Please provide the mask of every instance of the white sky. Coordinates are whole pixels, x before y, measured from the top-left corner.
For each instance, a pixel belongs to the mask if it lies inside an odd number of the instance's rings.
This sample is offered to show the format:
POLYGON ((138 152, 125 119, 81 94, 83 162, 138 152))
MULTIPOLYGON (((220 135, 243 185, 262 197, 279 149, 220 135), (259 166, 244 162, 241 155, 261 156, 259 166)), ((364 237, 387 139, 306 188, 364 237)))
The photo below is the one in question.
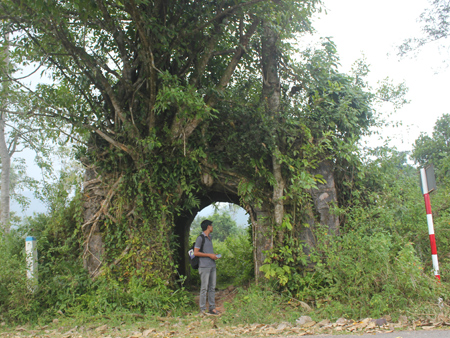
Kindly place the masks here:
MULTIPOLYGON (((400 60, 396 55, 398 46, 407 38, 416 37, 420 34, 420 23, 416 20, 428 5, 427 0, 380 0, 376 1, 352 0, 323 0, 327 9, 327 14, 321 13, 313 24, 319 35, 330 37, 336 43, 342 66, 341 71, 345 72, 349 71, 352 63, 364 55, 370 67, 371 73, 369 80, 374 87, 378 81, 388 77, 398 83, 404 81, 409 90, 407 97, 411 102, 393 115, 392 120, 403 122, 401 128, 385 128, 382 134, 385 140, 388 136, 392 139, 391 146, 395 146, 400 150, 411 150, 415 139, 423 132, 431 134, 437 118, 448 112, 447 103, 450 71, 443 66, 442 61, 447 55, 440 54, 436 46, 430 46, 424 49, 416 58, 412 56, 400 60)), ((374 146, 374 140, 370 139, 371 145, 374 146)))

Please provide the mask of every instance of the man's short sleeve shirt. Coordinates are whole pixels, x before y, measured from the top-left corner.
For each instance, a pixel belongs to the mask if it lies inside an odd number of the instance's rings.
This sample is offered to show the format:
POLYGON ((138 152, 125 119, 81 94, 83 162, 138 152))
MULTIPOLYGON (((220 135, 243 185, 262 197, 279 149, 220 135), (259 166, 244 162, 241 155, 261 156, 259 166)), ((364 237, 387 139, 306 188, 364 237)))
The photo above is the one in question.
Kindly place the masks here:
MULTIPOLYGON (((199 257, 199 268, 204 268, 213 267, 217 266, 214 260, 208 257, 199 257)), ((204 253, 213 254, 214 252, 212 241, 210 238, 203 233, 205 240, 202 252, 204 253)), ((198 236, 196 240, 195 245, 194 247, 199 249, 201 248, 202 240, 202 236, 198 236)))

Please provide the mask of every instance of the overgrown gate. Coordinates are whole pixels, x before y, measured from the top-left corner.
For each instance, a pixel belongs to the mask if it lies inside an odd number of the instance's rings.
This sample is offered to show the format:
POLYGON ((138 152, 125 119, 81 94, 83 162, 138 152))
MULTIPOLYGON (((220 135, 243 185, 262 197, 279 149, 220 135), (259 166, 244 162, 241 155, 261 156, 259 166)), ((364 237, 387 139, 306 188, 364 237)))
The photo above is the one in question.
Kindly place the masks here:
MULTIPOLYGON (((190 225, 199 211, 215 202, 223 202, 232 203, 240 206, 248 212, 251 222, 253 238, 255 273, 257 278, 261 273, 259 269, 263 264, 266 250, 273 249, 277 232, 274 228, 273 217, 273 205, 269 199, 258 205, 243 204, 238 194, 239 176, 230 177, 229 173, 225 173, 214 180, 209 174, 203 174, 201 179, 202 185, 202 193, 198 197, 200 202, 197 207, 191 209, 175 218, 173 231, 179 242, 175 260, 178 266, 178 273, 185 276, 190 276, 190 267, 187 252, 190 245, 189 240, 190 225)), ((305 250, 309 251, 309 248, 315 244, 314 231, 315 224, 327 225, 330 234, 337 234, 339 230, 339 218, 330 212, 330 207, 337 202, 332 162, 326 161, 320 164, 313 174, 322 176, 326 182, 317 185, 317 189, 311 189, 310 194, 314 207, 307 208, 306 218, 301 218, 295 226, 296 233, 306 245, 305 250)), ((85 266, 93 277, 97 276, 101 269, 104 257, 104 246, 100 224, 94 222, 83 230, 87 239, 83 258, 85 266)), ((94 170, 88 170, 86 175, 85 196, 90 196, 86 199, 84 216, 86 220, 104 217, 102 207, 102 203, 107 195, 107 191, 101 188, 101 181, 95 175, 94 170)), ((113 263, 120 264, 120 260, 128 253, 131 247, 126 247, 124 251, 113 263)))

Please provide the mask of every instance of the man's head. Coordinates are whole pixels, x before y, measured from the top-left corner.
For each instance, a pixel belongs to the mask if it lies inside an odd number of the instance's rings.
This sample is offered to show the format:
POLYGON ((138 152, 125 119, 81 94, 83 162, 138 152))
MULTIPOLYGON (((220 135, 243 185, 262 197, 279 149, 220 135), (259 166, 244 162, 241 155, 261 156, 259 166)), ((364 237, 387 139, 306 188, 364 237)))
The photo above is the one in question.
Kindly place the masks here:
POLYGON ((212 231, 212 224, 213 222, 209 220, 204 220, 203 222, 202 220, 201 227, 202 231, 206 231, 210 225, 211 232, 210 230, 211 233, 212 231))

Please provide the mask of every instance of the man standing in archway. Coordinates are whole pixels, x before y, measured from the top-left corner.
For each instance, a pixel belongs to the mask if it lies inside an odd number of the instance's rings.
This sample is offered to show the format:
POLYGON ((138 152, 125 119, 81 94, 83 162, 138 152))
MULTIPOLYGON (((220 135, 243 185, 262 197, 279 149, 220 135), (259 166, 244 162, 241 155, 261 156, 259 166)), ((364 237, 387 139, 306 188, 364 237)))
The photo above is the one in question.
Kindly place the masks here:
POLYGON ((216 275, 216 265, 215 261, 221 256, 214 254, 214 251, 211 236, 210 236, 213 231, 212 221, 208 220, 204 220, 201 224, 202 232, 196 240, 194 247, 194 252, 195 256, 199 257, 199 273, 201 281, 200 296, 199 304, 201 313, 215 315, 219 315, 219 313, 215 307, 215 297, 216 275), (206 312, 206 297, 208 293, 209 312, 206 312))

